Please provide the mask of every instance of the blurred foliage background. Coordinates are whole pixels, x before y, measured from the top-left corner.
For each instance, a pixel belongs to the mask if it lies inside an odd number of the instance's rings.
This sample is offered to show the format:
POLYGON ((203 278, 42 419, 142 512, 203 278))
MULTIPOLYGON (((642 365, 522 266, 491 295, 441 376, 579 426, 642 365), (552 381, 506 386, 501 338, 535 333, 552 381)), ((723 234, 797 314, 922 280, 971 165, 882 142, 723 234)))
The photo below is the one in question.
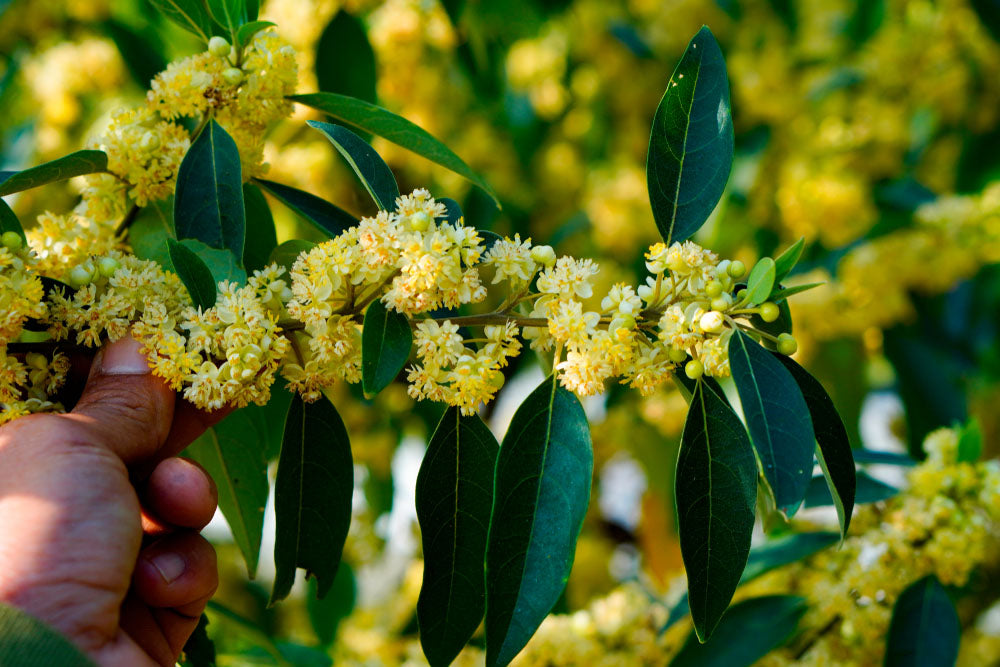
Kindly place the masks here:
MULTIPOLYGON (((800 361, 827 385, 857 447, 904 450, 920 460, 922 441, 932 429, 977 418, 988 458, 997 455, 1000 300, 1000 25, 1000 7, 986 0, 664 0, 264 0, 260 17, 274 22, 299 53, 299 92, 332 91, 368 99, 405 116, 439 137, 496 188, 503 210, 458 177, 377 138, 372 143, 395 171, 402 192, 422 185, 461 202, 468 224, 553 245, 558 252, 599 258, 604 282, 637 282, 644 249, 658 238, 646 198, 645 160, 651 119, 670 73, 691 35, 707 23, 723 45, 729 70, 738 153, 726 195, 695 241, 749 265, 804 236, 807 252, 789 283, 824 281, 824 286, 791 299, 800 361)), ((352 527, 336 592, 321 604, 300 601, 267 610, 265 586, 247 581, 236 549, 217 531, 224 582, 211 616, 221 664, 327 664, 331 655, 345 664, 421 664, 413 611, 421 574, 411 489, 424 442, 439 415, 433 404, 414 404, 396 385, 371 402, 345 386, 337 404, 351 434, 359 480, 352 527)), ((19 169, 75 150, 103 128, 112 109, 139 96, 167 62, 202 48, 143 0, 0 0, 0 169, 19 169)), ((583 610, 597 600, 610 624, 632 609, 641 627, 651 601, 671 600, 684 588, 668 479, 687 405, 676 390, 648 398, 614 388, 588 405, 595 446, 595 494, 561 612, 583 610), (625 598, 604 598, 624 581, 640 582, 625 598)), ((318 113, 298 106, 294 117, 273 128, 266 139, 267 178, 313 192, 361 216, 375 210, 324 138, 303 125, 318 113)), ((22 193, 11 204, 23 220, 69 207, 79 191, 59 185, 22 193)), ((532 380, 514 380, 486 415, 499 433, 532 380)), ((274 206, 281 240, 313 234, 282 206, 274 206)), ((133 226, 134 246, 159 222, 152 207, 133 226)), ((539 372, 527 354, 511 372, 528 377, 539 372)), ((268 578, 266 536, 261 577, 268 578)))

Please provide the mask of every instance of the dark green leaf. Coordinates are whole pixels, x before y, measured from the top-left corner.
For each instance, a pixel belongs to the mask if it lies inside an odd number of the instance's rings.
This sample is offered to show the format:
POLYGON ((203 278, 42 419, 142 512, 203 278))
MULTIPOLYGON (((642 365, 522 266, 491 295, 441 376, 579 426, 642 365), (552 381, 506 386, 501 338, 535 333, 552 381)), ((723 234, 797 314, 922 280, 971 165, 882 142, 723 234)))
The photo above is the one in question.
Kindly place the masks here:
POLYGON ((244 0, 207 0, 207 6, 212 17, 221 26, 231 35, 235 35, 238 29, 246 20, 244 0))
POLYGON ((169 270, 171 266, 166 242, 168 238, 176 238, 173 226, 173 200, 171 196, 167 200, 151 202, 145 207, 141 209, 137 217, 128 228, 127 241, 133 252, 138 258, 155 261, 165 268, 169 270))
POLYGON ((767 301, 775 284, 776 269, 774 260, 768 257, 760 259, 751 271, 747 279, 747 293, 745 299, 746 303, 752 305, 760 304, 767 301))
POLYGON ((775 266, 775 284, 780 283, 793 269, 801 256, 804 246, 804 238, 801 238, 787 249, 778 257, 774 260, 775 266))
POLYGON ((274 554, 276 573, 270 603, 274 603, 288 596, 295 579, 296 568, 301 567, 317 579, 319 597, 323 598, 333 585, 351 519, 353 487, 353 461, 347 433, 341 418, 331 403, 324 398, 308 405, 296 394, 288 412, 275 485, 276 541, 274 554))
POLYGON ((694 390, 688 415, 684 426, 675 479, 675 498, 680 546, 688 581, 688 595, 695 629, 700 640, 705 642, 712 633, 726 609, 738 584, 749 555, 756 497, 757 468, 749 438, 739 418, 724 399, 702 382, 698 382, 694 390))
POLYGON ((332 19, 322 33, 316 46, 315 63, 315 70, 318 86, 321 91, 346 95, 373 103, 376 101, 376 61, 374 52, 368 40, 365 28, 361 20, 341 9, 332 19))
POLYGON ((195 238, 215 248, 228 248, 238 257, 242 257, 245 235, 245 214, 243 200, 241 167, 238 149, 234 141, 215 120, 211 120, 191 146, 179 167, 175 197, 174 221, 178 239, 195 238))
POLYGON ((448 407, 432 436, 417 479, 416 490, 416 510, 422 533, 424 562, 423 580, 417 606, 421 642, 425 655, 432 666, 450 665, 482 621, 485 607, 484 563, 493 497, 493 474, 498 452, 496 439, 478 415, 462 416, 458 407, 448 407))
POLYGON ((370 145, 353 132, 342 126, 310 120, 307 124, 323 133, 330 140, 354 171, 379 208, 386 211, 395 211, 395 201, 399 194, 398 186, 390 169, 370 145))
POLYGON ((864 449, 854 449, 852 452, 855 462, 859 464, 873 464, 896 465, 907 467, 911 467, 917 465, 917 461, 905 454, 893 452, 864 449))
POLYGON ((486 182, 471 169, 453 152, 442 143, 424 130, 406 119, 368 102, 336 93, 315 93, 304 95, 289 96, 291 100, 325 112, 337 121, 361 131, 380 136, 395 144, 420 155, 464 177, 491 196, 499 208, 499 200, 486 182))
POLYGON ((316 244, 308 241, 293 239, 282 243, 275 248, 270 255, 269 262, 273 262, 285 267, 289 271, 296 260, 303 252, 307 252, 316 246, 316 244))
POLYGON ((971 419, 968 423, 963 426, 960 431, 957 452, 957 461, 961 462, 974 463, 979 459, 982 453, 982 441, 983 439, 981 427, 977 419, 971 419))
POLYGON ((257 22, 260 6, 260 0, 245 0, 247 20, 251 22, 257 22))
POLYGON ((693 632, 670 665, 674 667, 749 667, 771 651, 783 645, 795 634, 799 621, 808 609, 802 597, 777 595, 747 599, 733 606, 724 616, 711 640, 703 645, 699 643, 693 632))
POLYGON ((59 633, 24 612, 0 602, 0 665, 7 667, 35 667, 40 664, 40 658, 44 657, 44 663, 64 667, 96 667, 94 663, 59 633))
POLYGON ((483 254, 484 254, 490 250, 496 242, 502 240, 502 237, 497 233, 487 230, 478 230, 478 234, 483 241, 483 247, 484 245, 483 254))
MULTIPOLYGON (((261 21, 255 20, 241 26, 237 31, 237 44, 242 48, 248 45, 254 36, 259 32, 267 28, 276 25, 272 22, 268 21, 261 21)), ((248 2, 248 8, 251 3, 248 2)))
POLYGON ((733 161, 734 137, 730 109, 729 86, 725 63, 717 42, 709 29, 704 26, 692 39, 672 75, 654 116, 647 158, 647 182, 654 218, 661 235, 668 244, 688 239, 703 225, 723 194, 733 161))
POLYGON ((324 599, 318 599, 316 580, 309 581, 309 594, 306 599, 306 606, 312 628, 323 646, 330 646, 335 639, 338 627, 342 620, 349 616, 355 605, 357 592, 356 580, 352 569, 345 560, 340 562, 329 596, 324 599))
POLYGON ((208 636, 207 629, 209 622, 207 615, 202 614, 194 631, 184 644, 183 653, 182 667, 216 667, 216 653, 214 643, 208 636))
POLYGON ((235 411, 206 432, 187 448, 186 454, 200 463, 215 481, 218 492, 218 505, 230 527, 235 541, 245 560, 250 578, 255 577, 261 544, 265 507, 269 490, 266 453, 271 439, 269 418, 280 424, 282 415, 270 415, 265 408, 249 406, 235 411))
POLYGON ((116 45, 126 66, 136 83, 140 85, 142 89, 148 88, 152 79, 160 72, 166 68, 167 62, 161 50, 162 46, 156 36, 155 32, 145 31, 141 34, 130 26, 113 19, 108 19, 103 25, 104 30, 116 45))
MULTIPOLYGON (((753 328, 759 331, 769 334, 774 337, 778 336, 782 333, 792 333, 793 327, 790 308, 787 301, 782 299, 775 301, 779 311, 779 318, 772 322, 766 322, 756 314, 751 315, 750 322, 753 328)), ((775 342, 767 338, 762 338, 761 343, 765 348, 772 351, 776 350, 776 346, 775 342)))
POLYGON ((463 217, 461 206, 453 199, 444 197, 436 200, 447 208, 447 213, 445 217, 438 219, 453 224, 463 217))
POLYGON ((149 0, 153 5, 164 15, 186 30, 194 34, 207 43, 212 34, 211 18, 203 0, 149 0))
POLYGON ((781 287, 776 283, 770 295, 767 300, 777 303, 784 300, 793 295, 807 291, 823 285, 823 282, 818 282, 792 286, 787 288, 781 287))
MULTIPOLYGON (((899 489, 878 480, 859 470, 856 474, 856 488, 854 502, 858 505, 882 501, 899 494, 899 489)), ((825 476, 819 475, 812 478, 805 496, 804 503, 806 507, 817 507, 833 505, 834 502, 825 476)))
POLYGON ((762 464, 764 474, 774 495, 778 509, 788 516, 793 515, 804 497, 812 473, 815 438, 806 403, 798 386, 788 370, 768 352, 740 330, 732 335, 729 345, 730 365, 754 448, 762 464))
POLYGON ((246 239, 243 255, 243 264, 248 272, 261 269, 268 264, 270 255, 277 245, 276 231, 274 221, 266 199, 259 187, 251 183, 245 183, 243 187, 244 204, 246 219, 246 239))
POLYGON ((167 239, 168 252, 174 271, 185 285, 195 307, 203 309, 211 308, 215 304, 217 293, 216 284, 209 269, 195 252, 173 239, 167 239))
POLYGON ((900 595, 894 607, 888 634, 884 664, 888 667, 937 667, 955 664, 958 655, 961 632, 960 621, 953 602, 937 578, 933 573, 913 583, 900 595))
POLYGON ((246 271, 241 267, 236 256, 228 250, 211 248, 199 240, 193 239, 185 239, 179 243, 195 253, 209 270, 216 284, 223 281, 230 281, 241 285, 246 283, 247 277, 246 271))
POLYGON ((856 487, 855 462, 845 426, 830 397, 820 382, 789 357, 775 353, 774 357, 787 369, 799 387, 808 408, 817 444, 817 456, 838 513, 842 537, 846 536, 853 510, 856 487))
POLYGON ((337 236, 344 231, 358 224, 358 220, 349 213, 330 203, 316 196, 289 186, 262 179, 254 179, 255 183, 301 216, 319 230, 332 238, 337 236))
POLYGON ((412 335, 408 318, 398 311, 390 310, 378 299, 369 305, 365 314, 362 336, 362 379, 365 395, 374 396, 390 384, 405 364, 409 356, 412 343, 412 335))
POLYGON ((846 31, 855 46, 861 45, 877 32, 884 20, 886 12, 886 0, 856 0, 856 7, 848 22, 846 31))
POLYGON ((528 396, 514 414, 498 456, 486 560, 486 664, 492 667, 507 665, 527 643, 563 592, 573 563, 576 542, 589 503, 593 458, 589 428, 582 406, 576 396, 558 385, 554 376, 550 376, 528 396))
POLYGON ((27 245, 27 239, 22 226, 16 215, 9 207, 4 200, 0 199, 0 234, 10 231, 17 233, 21 238, 23 242, 27 245))
POLYGON ((104 152, 97 150, 81 150, 41 165, 20 171, 0 171, 0 197, 78 176, 107 171, 107 157, 104 152))

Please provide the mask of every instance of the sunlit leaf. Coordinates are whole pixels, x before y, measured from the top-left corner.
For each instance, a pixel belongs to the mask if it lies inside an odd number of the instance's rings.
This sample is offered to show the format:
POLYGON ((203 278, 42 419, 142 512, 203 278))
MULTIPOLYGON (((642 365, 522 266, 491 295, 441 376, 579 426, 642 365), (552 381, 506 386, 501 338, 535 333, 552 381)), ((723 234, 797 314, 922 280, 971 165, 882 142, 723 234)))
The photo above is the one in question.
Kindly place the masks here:
POLYGON ((317 229, 332 238, 358 224, 358 220, 349 213, 330 203, 310 193, 282 184, 262 179, 254 179, 255 183, 298 214, 317 229))
POLYGON ((107 154, 98 150, 82 150, 22 171, 0 171, 0 197, 55 182, 69 179, 78 176, 107 171, 107 154))
POLYGON ((20 222, 16 215, 4 200, 0 199, 0 234, 8 232, 13 232, 17 234, 21 237, 23 243, 27 246, 27 238, 20 222))
POLYGON ((764 257, 757 262, 751 271, 747 279, 747 293, 745 298, 746 304, 755 305, 766 302, 775 284, 776 270, 774 260, 768 257, 764 257))
POLYGON ((317 121, 307 121, 308 125, 320 131, 329 139, 351 167, 375 202, 379 209, 389 211, 395 210, 395 201, 399 196, 399 190, 391 170, 369 144, 345 127, 317 121))
POLYGON ((196 35, 206 43, 212 35, 211 17, 203 0, 150 0, 151 4, 159 10, 165 16, 186 30, 196 35))

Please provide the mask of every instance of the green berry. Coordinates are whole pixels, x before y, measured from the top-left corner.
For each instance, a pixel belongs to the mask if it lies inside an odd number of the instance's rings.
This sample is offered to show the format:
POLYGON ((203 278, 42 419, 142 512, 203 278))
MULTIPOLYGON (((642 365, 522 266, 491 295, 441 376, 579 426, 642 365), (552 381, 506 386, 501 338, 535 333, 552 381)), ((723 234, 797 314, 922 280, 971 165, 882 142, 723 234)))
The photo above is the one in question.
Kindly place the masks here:
POLYGON ((98 269, 101 275, 110 278, 120 267, 120 263, 115 259, 111 257, 102 257, 98 263, 98 269))
POLYGON ((738 278, 744 275, 746 271, 746 265, 741 261, 738 260, 731 262, 727 270, 729 275, 734 278, 738 278))
POLYGON ((707 283, 705 287, 705 291, 706 295, 713 299, 721 295, 723 291, 723 287, 722 283, 716 280, 712 280, 707 283))
POLYGON ((695 360, 690 360, 685 366, 685 374, 689 379, 696 380, 704 374, 704 367, 701 361, 695 360))
POLYGON ((23 244, 23 239, 17 232, 11 231, 5 231, 0 237, 0 242, 4 247, 15 251, 20 249, 23 244))
POLYGON ((238 68, 232 67, 234 68, 228 68, 222 72, 222 77, 226 83, 232 86, 237 86, 243 81, 244 73, 238 68))
POLYGON ((69 280, 72 285, 76 287, 82 287, 89 284, 93 278, 91 273, 85 265, 76 265, 71 270, 69 276, 69 280))
POLYGON ((722 312, 726 311, 732 304, 732 299, 728 294, 724 294, 712 300, 710 305, 712 310, 722 312))
POLYGON ((762 320, 769 323, 777 320, 780 314, 779 308, 775 303, 769 302, 762 303, 759 308, 759 315, 762 320))
POLYGON ((792 355, 797 351, 798 347, 797 340, 790 334, 784 333, 779 335, 777 342, 777 349, 779 353, 786 355, 792 355))
POLYGON ((229 55, 231 47, 227 40, 220 36, 214 36, 209 40, 208 49, 212 55, 221 58, 229 55))
POLYGON ((669 348, 668 352, 668 356, 670 360, 676 363, 680 363, 686 359, 688 355, 683 349, 675 348, 669 348))
POLYGON ((429 214, 423 211, 419 211, 410 216, 409 223, 412 230, 420 232, 425 231, 430 227, 432 220, 429 214))

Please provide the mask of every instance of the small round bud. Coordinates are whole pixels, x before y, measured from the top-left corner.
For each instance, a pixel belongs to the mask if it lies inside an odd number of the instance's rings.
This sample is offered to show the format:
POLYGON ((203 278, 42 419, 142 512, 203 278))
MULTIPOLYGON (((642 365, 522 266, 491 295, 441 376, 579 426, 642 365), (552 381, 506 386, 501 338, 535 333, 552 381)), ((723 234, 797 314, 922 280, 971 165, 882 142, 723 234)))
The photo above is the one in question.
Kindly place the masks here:
POLYGON ((710 280, 705 286, 705 291, 706 295, 713 299, 721 295, 724 289, 722 283, 716 280, 710 280))
POLYGON ((744 287, 737 292, 736 297, 737 301, 741 302, 746 298, 747 294, 747 291, 744 287))
POLYGON ((5 231, 0 237, 0 242, 5 247, 11 250, 19 250, 23 244, 23 239, 16 231, 5 231))
POLYGON ((738 260, 731 262, 727 270, 729 275, 734 278, 738 278, 744 275, 746 271, 746 265, 741 261, 738 260))
POLYGON ((762 320, 769 323, 777 320, 780 314, 779 308, 775 303, 769 302, 762 303, 759 308, 759 315, 762 320))
POLYGON ((711 309, 714 311, 725 312, 732 304, 732 297, 728 294, 724 293, 711 301, 711 309))
POLYGON ((724 316, 719 312, 713 310, 702 315, 699 322, 701 329, 706 332, 713 333, 719 333, 724 329, 725 323, 724 316))
POLYGON ((531 257, 534 261, 547 267, 550 267, 554 265, 556 261, 556 255, 554 249, 548 245, 540 245, 532 248, 531 253, 531 257))
POLYGON ((105 277, 110 278, 120 267, 120 263, 115 259, 111 257, 102 257, 98 263, 98 269, 100 274, 105 277))
POLYGON ((668 349, 668 356, 671 361, 675 363, 679 363, 685 360, 688 356, 685 350, 672 347, 668 349))
POLYGON ((423 211, 419 211, 410 216, 409 221, 410 228, 414 231, 420 232, 425 231, 430 227, 432 220, 429 214, 423 211))
POLYGON ((685 375, 690 379, 695 380, 701 377, 704 373, 704 367, 701 361, 695 360, 690 360, 685 366, 685 375))
POLYGON ((626 300, 622 301, 618 304, 618 312, 624 315, 632 315, 634 311, 634 307, 632 302, 626 300))
POLYGON ((232 67, 234 68, 228 68, 222 72, 222 77, 226 83, 232 86, 237 86, 243 81, 244 73, 238 68, 232 67))
POLYGON ((797 341, 791 334, 783 333, 778 336, 777 345, 776 345, 778 352, 784 355, 792 355, 797 351, 798 347, 797 341))
POLYGON ((159 136, 155 133, 151 131, 146 131, 143 135, 140 141, 140 149, 145 152, 151 152, 160 147, 161 143, 159 136))
POLYGON ((609 331, 614 332, 621 328, 632 329, 636 326, 636 319, 630 314, 620 313, 612 319, 609 325, 609 331))
POLYGON ((230 45, 226 39, 220 36, 213 36, 208 43, 208 49, 211 54, 219 58, 226 57, 230 52, 230 45))
POLYGON ((69 280, 72 285, 76 287, 82 287, 92 282, 93 277, 91 271, 84 265, 76 265, 71 270, 69 276, 69 280))

